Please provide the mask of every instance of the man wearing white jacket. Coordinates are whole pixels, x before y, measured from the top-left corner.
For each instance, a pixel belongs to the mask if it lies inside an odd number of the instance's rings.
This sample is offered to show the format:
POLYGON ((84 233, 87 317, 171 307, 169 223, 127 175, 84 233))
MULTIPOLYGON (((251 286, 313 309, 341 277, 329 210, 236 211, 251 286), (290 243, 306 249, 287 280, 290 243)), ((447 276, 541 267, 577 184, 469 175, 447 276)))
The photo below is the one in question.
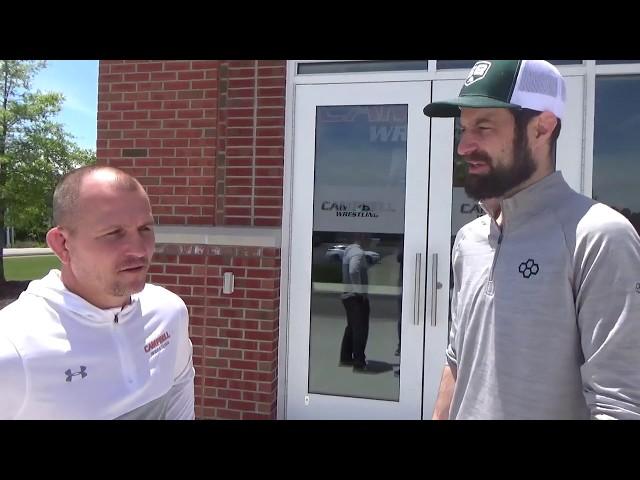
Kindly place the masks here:
POLYGON ((192 362, 192 347, 188 334, 188 313, 184 302, 176 295, 161 287, 145 283, 154 247, 154 222, 148 197, 139 182, 121 170, 100 166, 78 168, 64 177, 54 191, 53 207, 54 227, 47 233, 47 242, 62 263, 61 271, 53 270, 42 279, 33 281, 15 302, 0 310, 0 419, 194 419, 194 370, 192 362))

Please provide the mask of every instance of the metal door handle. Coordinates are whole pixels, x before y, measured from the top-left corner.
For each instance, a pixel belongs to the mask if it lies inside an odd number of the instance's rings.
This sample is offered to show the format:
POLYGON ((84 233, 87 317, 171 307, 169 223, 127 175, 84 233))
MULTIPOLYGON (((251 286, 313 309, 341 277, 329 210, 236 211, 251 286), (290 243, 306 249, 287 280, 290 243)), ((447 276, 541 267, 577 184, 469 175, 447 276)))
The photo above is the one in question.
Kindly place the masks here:
POLYGON ((416 253, 415 266, 415 273, 414 292, 415 290, 414 299, 414 325, 420 325, 420 296, 421 264, 422 264, 421 257, 421 253, 416 253))
POLYGON ((431 311, 431 326, 437 326, 437 290, 442 289, 442 284, 438 280, 438 254, 434 253, 432 257, 432 288, 431 311))

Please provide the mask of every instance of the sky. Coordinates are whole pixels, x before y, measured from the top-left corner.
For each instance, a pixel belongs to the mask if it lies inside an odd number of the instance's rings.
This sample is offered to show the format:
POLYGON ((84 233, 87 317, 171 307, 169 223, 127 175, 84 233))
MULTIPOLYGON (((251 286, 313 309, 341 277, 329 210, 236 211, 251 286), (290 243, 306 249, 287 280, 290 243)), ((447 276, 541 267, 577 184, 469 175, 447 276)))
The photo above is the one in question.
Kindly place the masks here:
POLYGON ((83 148, 89 148, 95 151, 96 147, 96 122, 97 100, 98 60, 48 60, 46 68, 42 69, 34 78, 32 84, 33 90, 38 89, 42 91, 50 91, 62 93, 65 97, 62 110, 58 115, 58 121, 65 125, 67 131, 73 135, 77 144, 83 148))

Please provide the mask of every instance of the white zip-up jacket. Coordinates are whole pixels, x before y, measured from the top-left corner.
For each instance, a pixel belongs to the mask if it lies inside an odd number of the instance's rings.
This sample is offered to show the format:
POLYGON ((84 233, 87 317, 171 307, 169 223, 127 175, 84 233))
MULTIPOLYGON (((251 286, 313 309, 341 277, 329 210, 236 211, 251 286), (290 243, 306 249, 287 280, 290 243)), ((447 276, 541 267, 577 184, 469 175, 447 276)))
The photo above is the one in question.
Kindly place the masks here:
POLYGON ((58 270, 52 270, 43 279, 33 281, 17 300, 0 311, 0 419, 194 419, 194 370, 192 362, 192 346, 188 334, 188 312, 183 300, 163 287, 147 284, 142 292, 132 295, 132 302, 123 308, 99 309, 65 288, 58 270))
POLYGON ((628 220, 612 209, 575 192, 564 181, 559 171, 501 202, 503 220, 502 231, 490 216, 486 215, 464 226, 457 235, 452 254, 454 285, 452 300, 452 323, 447 358, 458 373, 449 418, 466 419, 537 419, 640 418, 640 239, 628 220))

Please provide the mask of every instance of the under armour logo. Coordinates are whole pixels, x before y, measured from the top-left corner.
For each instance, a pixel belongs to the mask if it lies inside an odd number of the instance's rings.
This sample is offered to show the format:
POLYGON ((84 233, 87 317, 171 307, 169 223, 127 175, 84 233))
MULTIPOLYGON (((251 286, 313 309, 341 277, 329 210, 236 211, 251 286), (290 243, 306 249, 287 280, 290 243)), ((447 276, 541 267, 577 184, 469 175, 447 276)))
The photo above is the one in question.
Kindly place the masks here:
POLYGON ((533 259, 529 259, 525 262, 522 262, 519 266, 519 271, 523 276, 525 278, 529 278, 533 275, 537 275, 539 268, 538 263, 537 265, 533 259))
POLYGON ((84 379, 87 375, 85 366, 80 366, 80 371, 76 372, 72 372, 70 368, 65 371, 66 376, 67 376, 66 380, 67 382, 71 382, 72 381, 72 377, 79 375, 84 379))

